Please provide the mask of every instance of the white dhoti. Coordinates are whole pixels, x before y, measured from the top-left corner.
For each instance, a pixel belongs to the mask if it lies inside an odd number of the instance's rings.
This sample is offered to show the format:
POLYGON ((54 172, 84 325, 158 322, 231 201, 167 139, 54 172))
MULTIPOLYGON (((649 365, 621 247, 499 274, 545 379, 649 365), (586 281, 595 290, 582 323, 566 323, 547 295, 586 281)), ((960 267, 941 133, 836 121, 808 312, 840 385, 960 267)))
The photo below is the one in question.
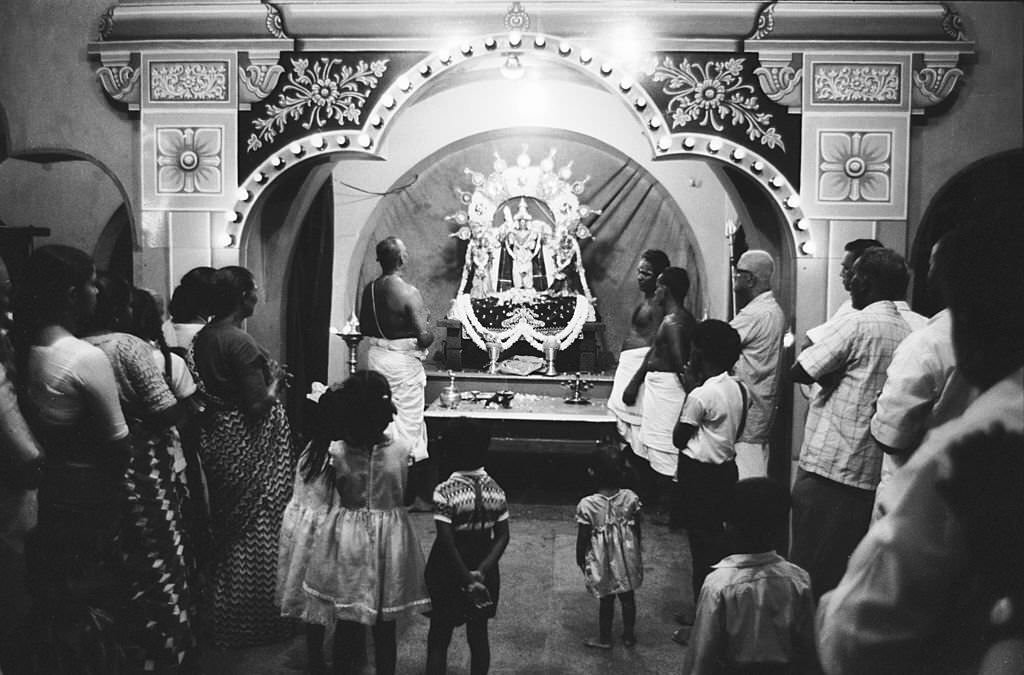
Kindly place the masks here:
POLYGON ((392 399, 397 411, 394 426, 396 432, 406 438, 412 445, 411 457, 415 463, 427 458, 427 436, 424 418, 426 374, 422 362, 426 352, 418 348, 416 338, 391 339, 368 337, 367 368, 380 372, 388 381, 392 391, 392 399))
POLYGON ((643 399, 644 387, 640 387, 635 405, 627 406, 622 400, 622 394, 635 373, 639 370, 650 347, 643 347, 621 351, 620 356, 607 406, 616 418, 618 431, 623 438, 631 447, 634 454, 646 459, 640 432, 642 421, 643 399))
POLYGON ((661 475, 674 476, 676 472, 678 453, 672 439, 674 428, 680 417, 686 394, 677 374, 673 372, 656 371, 647 373, 644 384, 644 400, 641 430, 643 444, 652 469, 661 475))

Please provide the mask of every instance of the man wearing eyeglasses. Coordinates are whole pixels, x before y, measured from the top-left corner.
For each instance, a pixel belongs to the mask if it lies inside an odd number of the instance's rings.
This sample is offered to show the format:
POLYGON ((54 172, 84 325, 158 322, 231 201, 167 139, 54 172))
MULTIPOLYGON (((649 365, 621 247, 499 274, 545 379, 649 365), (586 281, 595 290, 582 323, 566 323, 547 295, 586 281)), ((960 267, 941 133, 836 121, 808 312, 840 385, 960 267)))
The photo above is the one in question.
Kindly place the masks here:
POLYGON ((764 250, 749 250, 742 255, 737 262, 734 274, 734 290, 739 311, 729 324, 741 335, 741 354, 734 367, 734 373, 746 386, 752 397, 745 427, 735 446, 739 479, 767 476, 770 436, 776 408, 780 357, 785 326, 785 316, 774 296, 771 285, 775 264, 771 255, 764 250))

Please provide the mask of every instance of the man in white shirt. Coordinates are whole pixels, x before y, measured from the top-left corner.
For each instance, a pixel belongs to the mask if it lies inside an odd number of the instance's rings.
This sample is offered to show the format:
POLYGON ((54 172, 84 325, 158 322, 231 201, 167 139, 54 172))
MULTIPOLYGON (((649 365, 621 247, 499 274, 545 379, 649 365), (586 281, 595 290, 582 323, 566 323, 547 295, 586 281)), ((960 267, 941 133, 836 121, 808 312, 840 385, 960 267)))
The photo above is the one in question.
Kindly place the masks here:
POLYGON ((737 469, 740 480, 767 475, 771 433, 776 407, 780 358, 785 327, 785 316, 773 294, 771 285, 775 264, 770 254, 762 250, 748 250, 737 261, 734 277, 734 287, 739 311, 729 324, 740 334, 742 352, 734 368, 735 375, 746 385, 751 397, 749 412, 743 434, 735 444, 737 469))
MULTIPOLYGON (((884 453, 880 480, 876 493, 873 520, 882 515, 878 505, 884 501, 893 473, 907 462, 922 440, 926 432, 962 414, 977 393, 957 367, 952 340, 952 317, 948 308, 939 312, 923 327, 912 332, 899 346, 887 371, 885 384, 879 397, 871 424, 872 437, 884 453)), ((932 250, 928 276, 929 288, 936 288, 945 302, 939 269, 950 252, 940 249, 941 240, 932 250)))
POLYGON ((930 432, 912 458, 893 478, 894 490, 880 505, 885 512, 856 548, 839 586, 822 598, 817 615, 819 656, 826 673, 895 673, 977 672, 979 652, 987 643, 979 637, 989 628, 987 619, 966 613, 960 603, 970 591, 970 577, 985 571, 972 568, 962 520, 955 515, 936 485, 949 472, 951 450, 972 434, 1003 428, 1010 432, 1024 433, 1024 305, 1024 276, 1020 268, 1024 255, 1024 237, 1019 208, 1006 211, 949 239, 951 258, 945 285, 953 321, 953 341, 958 368, 970 382, 984 391, 960 417, 930 432))

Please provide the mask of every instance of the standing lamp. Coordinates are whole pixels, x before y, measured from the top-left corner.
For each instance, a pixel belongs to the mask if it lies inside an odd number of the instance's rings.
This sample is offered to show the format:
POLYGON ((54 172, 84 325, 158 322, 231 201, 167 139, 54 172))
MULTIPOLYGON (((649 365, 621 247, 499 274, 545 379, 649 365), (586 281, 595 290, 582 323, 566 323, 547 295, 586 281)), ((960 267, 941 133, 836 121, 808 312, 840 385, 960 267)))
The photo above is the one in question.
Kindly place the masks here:
POLYGON ((357 317, 354 311, 341 331, 337 333, 344 341, 348 348, 348 363, 349 375, 354 374, 357 369, 358 361, 358 348, 359 344, 364 337, 360 331, 360 325, 357 317))

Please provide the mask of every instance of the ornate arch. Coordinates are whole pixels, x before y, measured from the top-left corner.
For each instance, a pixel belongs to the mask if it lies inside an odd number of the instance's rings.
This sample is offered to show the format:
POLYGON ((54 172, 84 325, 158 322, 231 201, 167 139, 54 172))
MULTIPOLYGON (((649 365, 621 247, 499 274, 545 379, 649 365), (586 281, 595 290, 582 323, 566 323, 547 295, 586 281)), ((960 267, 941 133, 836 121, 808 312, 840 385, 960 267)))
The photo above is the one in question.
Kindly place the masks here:
POLYGON ((787 216, 798 255, 814 255, 809 223, 803 217, 798 189, 779 167, 748 146, 784 147, 784 141, 770 123, 771 115, 760 110, 756 89, 741 78, 742 57, 696 63, 666 59, 646 64, 647 79, 641 82, 612 58, 567 39, 540 33, 521 33, 514 30, 503 36, 485 35, 420 58, 386 84, 383 91, 369 95, 383 81, 386 63, 363 61, 338 67, 339 80, 328 72, 333 65, 323 60, 319 71, 306 60, 299 62, 301 85, 294 85, 293 93, 280 99, 292 107, 275 106, 274 119, 261 121, 262 126, 281 123, 301 108, 308 108, 310 118, 302 127, 321 126, 330 118, 364 120, 359 128, 323 129, 290 140, 261 161, 247 176, 240 176, 236 202, 228 214, 228 231, 240 240, 253 204, 281 172, 300 162, 330 154, 347 153, 382 160, 388 130, 401 113, 441 79, 474 61, 515 58, 521 68, 528 59, 559 65, 579 73, 611 95, 631 113, 656 160, 689 155, 729 161, 764 187, 787 216), (702 117, 701 123, 721 132, 728 124, 739 125, 750 144, 738 142, 725 135, 686 131, 686 123, 702 117), (646 82, 664 82, 660 101, 645 88, 646 82), (353 82, 363 82, 365 94, 342 89, 353 82), (365 117, 361 106, 372 103, 365 117), (673 113, 668 119, 663 110, 673 113))

